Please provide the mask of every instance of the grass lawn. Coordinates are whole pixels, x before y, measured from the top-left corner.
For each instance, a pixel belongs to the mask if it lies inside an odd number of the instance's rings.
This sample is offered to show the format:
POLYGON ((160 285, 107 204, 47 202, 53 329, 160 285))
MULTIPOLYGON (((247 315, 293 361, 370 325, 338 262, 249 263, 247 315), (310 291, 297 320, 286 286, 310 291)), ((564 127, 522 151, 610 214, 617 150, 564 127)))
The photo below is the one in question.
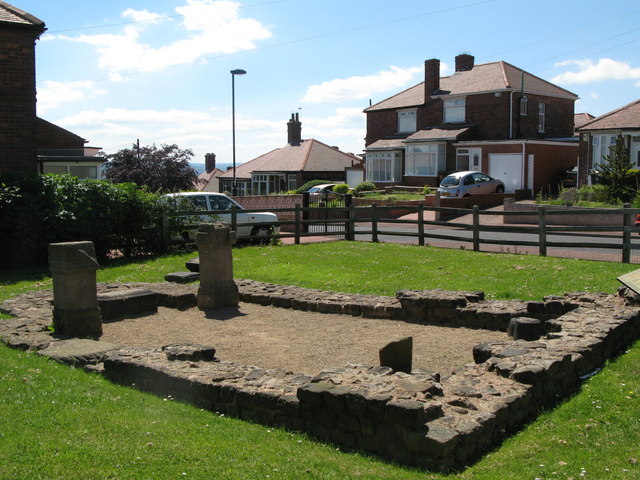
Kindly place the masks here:
MULTIPOLYGON (((545 412, 537 420, 473 466, 458 474, 443 475, 409 469, 368 457, 342 452, 333 446, 316 443, 301 435, 231 419, 110 383, 96 375, 55 364, 37 356, 0 347, 0 479, 141 479, 152 478, 297 479, 302 478, 335 479, 351 478, 382 479, 454 478, 459 479, 580 479, 640 479, 640 342, 627 352, 607 365, 602 372, 585 382, 578 394, 552 411, 545 412)), ((610 263, 485 253, 385 244, 334 243, 280 247, 247 247, 234 250, 235 277, 341 291, 390 295, 402 288, 442 288, 454 290, 484 290, 490 298, 540 299, 544 295, 579 290, 615 292, 618 275, 634 270, 634 266, 610 263)), ((196 255, 184 254, 136 261, 113 261, 98 272, 98 281, 161 281, 167 272, 184 270, 184 261, 196 255)), ((21 292, 52 286, 43 270, 33 269, 0 274, 0 301, 21 292)))

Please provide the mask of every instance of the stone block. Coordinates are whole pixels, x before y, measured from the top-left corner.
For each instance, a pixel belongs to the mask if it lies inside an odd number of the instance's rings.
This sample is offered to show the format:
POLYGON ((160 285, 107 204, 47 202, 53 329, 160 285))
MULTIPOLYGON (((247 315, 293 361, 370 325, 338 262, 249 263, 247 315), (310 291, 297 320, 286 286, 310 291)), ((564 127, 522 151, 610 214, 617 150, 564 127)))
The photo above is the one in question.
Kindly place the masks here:
POLYGON ((541 321, 537 319, 528 317, 517 317, 511 319, 509 323, 508 332, 515 340, 519 340, 534 341, 539 339, 543 332, 541 321))
POLYGON ((195 258, 190 260, 186 262, 185 263, 185 267, 191 272, 198 273, 200 269, 200 261, 199 256, 195 258))
POLYGON ((194 362, 201 361, 216 361, 215 355, 216 351, 215 347, 206 346, 195 344, 170 344, 162 347, 162 349, 165 353, 169 361, 190 361, 194 362))
POLYGON ((396 371, 410 373, 412 369, 412 357, 413 337, 407 337, 400 340, 391 342, 379 350, 380 365, 389 367, 396 371))
POLYGON ((100 294, 98 296, 98 303, 103 321, 107 321, 122 318, 130 317, 143 314, 157 313, 158 303, 157 295, 152 291, 145 289, 123 289, 100 294))
POLYGON ((40 355, 45 356, 61 363, 77 366, 83 366, 89 364, 95 364, 101 361, 106 355, 109 352, 119 348, 114 344, 87 339, 69 339, 54 342, 44 349, 37 352, 40 355))
POLYGON ((176 272, 170 273, 164 276, 165 281, 182 284, 191 283, 199 280, 199 274, 192 272, 176 272))

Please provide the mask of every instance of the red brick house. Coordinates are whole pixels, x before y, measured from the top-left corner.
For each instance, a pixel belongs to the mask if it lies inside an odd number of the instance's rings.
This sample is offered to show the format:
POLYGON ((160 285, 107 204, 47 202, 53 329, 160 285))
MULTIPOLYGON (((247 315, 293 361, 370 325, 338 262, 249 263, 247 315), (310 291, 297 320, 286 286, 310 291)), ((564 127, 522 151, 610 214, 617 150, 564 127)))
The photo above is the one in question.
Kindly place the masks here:
POLYGON ((38 169, 36 135, 36 83, 35 60, 35 42, 46 29, 43 21, 0 0, 0 172, 18 171, 36 173, 38 169))
POLYGON ((620 137, 625 145, 629 150, 631 162, 640 169, 640 100, 637 100, 618 109, 600 116, 584 124, 576 130, 580 137, 578 172, 578 186, 588 185, 590 171, 602 161, 602 157, 609 154, 609 148, 615 145, 620 137))
MULTIPOLYGON (((358 156, 340 151, 337 147, 332 147, 314 139, 301 139, 301 124, 298 114, 293 114, 287 124, 288 132, 288 143, 283 148, 278 148, 236 167, 236 181, 238 196, 251 195, 266 195, 294 190, 308 181, 319 179, 345 183, 348 169, 361 166, 363 160, 358 156)), ((232 192, 233 176, 233 169, 229 169, 218 177, 220 184, 220 191, 232 192)))
POLYGON ((95 147, 86 147, 86 139, 36 116, 36 95, 35 42, 46 29, 44 22, 29 14, 0 0, 0 172, 53 173, 67 173, 83 178, 101 178, 102 159, 96 155, 100 149, 95 147))
POLYGON ((574 133, 574 104, 578 97, 570 92, 503 61, 476 65, 472 55, 462 54, 455 58, 455 73, 447 77, 440 77, 440 60, 426 60, 423 82, 367 108, 366 164, 367 180, 380 184, 437 185, 442 176, 452 171, 477 170, 486 172, 504 182, 508 193, 524 189, 533 192, 556 189, 558 175, 577 164, 577 141, 571 138, 574 133))

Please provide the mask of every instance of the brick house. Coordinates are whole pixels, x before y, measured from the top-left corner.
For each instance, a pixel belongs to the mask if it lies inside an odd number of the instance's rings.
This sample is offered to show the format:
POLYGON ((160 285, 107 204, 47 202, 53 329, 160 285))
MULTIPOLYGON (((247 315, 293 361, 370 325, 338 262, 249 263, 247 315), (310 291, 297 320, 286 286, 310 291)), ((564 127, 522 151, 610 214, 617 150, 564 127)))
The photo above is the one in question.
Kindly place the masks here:
POLYGON ((600 162, 604 156, 609 154, 609 148, 615 145, 619 138, 630 151, 630 159, 635 168, 640 168, 640 100, 636 100, 618 109, 595 118, 576 129, 580 137, 578 172, 578 186, 588 185, 589 181, 589 173, 600 162))
MULTIPOLYGON (((291 119, 287 122, 288 142, 284 147, 278 148, 236 167, 236 182, 238 196, 251 195, 267 195, 296 189, 308 181, 320 179, 335 182, 345 182, 348 170, 354 167, 361 167, 362 159, 358 156, 340 151, 337 147, 332 147, 314 139, 301 139, 301 124, 298 114, 292 114, 291 119)), ((220 184, 220 191, 233 192, 233 169, 229 169, 218 177, 220 184)))
POLYGON ((0 0, 0 172, 18 171, 34 173, 38 172, 36 133, 36 83, 35 60, 35 42, 46 29, 43 21, 0 0))
POLYGON ((100 165, 104 162, 97 156, 99 148, 84 146, 88 142, 77 135, 36 116, 36 95, 35 42, 46 29, 43 21, 5 2, 0 0, 0 172, 51 173, 68 173, 83 178, 100 178, 100 165))
POLYGON ((425 62, 425 81, 365 109, 367 118, 366 153, 366 179, 377 184, 436 185, 445 173, 464 170, 484 171, 504 182, 508 193, 524 189, 532 192, 556 190, 560 173, 574 167, 577 162, 578 145, 574 135, 574 104, 578 97, 570 92, 503 61, 476 65, 472 55, 462 54, 455 57, 455 73, 447 77, 440 77, 440 60, 432 59, 425 62))

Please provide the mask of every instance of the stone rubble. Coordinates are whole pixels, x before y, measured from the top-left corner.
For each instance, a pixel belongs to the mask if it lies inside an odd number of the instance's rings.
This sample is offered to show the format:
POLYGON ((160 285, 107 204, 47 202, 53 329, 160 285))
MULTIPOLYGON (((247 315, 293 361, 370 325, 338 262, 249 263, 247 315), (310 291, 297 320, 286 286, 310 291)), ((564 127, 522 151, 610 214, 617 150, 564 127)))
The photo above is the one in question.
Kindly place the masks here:
MULTIPOLYGON (((301 431, 348 449, 363 451, 410 465, 441 471, 460 470, 537 416, 541 408, 556 404, 579 388, 581 380, 640 337, 640 310, 637 296, 624 288, 616 295, 577 293, 546 297, 539 302, 485 300, 482 292, 400 291, 395 298, 319 291, 237 279, 241 301, 281 307, 429 323, 441 323, 506 330, 512 318, 529 317, 539 320, 544 334, 535 341, 517 340, 478 345, 473 349, 474 364, 468 364, 447 375, 424 371, 396 372, 387 367, 352 364, 325 370, 314 377, 285 370, 270 370, 216 360, 214 346, 174 345, 159 349, 107 348, 94 344, 96 354, 85 368, 101 373, 113 381, 170 398, 187 401, 201 408, 265 424, 301 431)), ((53 335, 48 329, 52 322, 52 291, 42 290, 11 298, 0 305, 0 310, 15 317, 0 321, 0 340, 15 348, 46 351, 67 342, 57 352, 71 348, 75 339, 53 335)), ((197 287, 189 285, 132 283, 98 285, 98 293, 144 288, 156 293, 159 305, 178 309, 196 306, 197 287)))

